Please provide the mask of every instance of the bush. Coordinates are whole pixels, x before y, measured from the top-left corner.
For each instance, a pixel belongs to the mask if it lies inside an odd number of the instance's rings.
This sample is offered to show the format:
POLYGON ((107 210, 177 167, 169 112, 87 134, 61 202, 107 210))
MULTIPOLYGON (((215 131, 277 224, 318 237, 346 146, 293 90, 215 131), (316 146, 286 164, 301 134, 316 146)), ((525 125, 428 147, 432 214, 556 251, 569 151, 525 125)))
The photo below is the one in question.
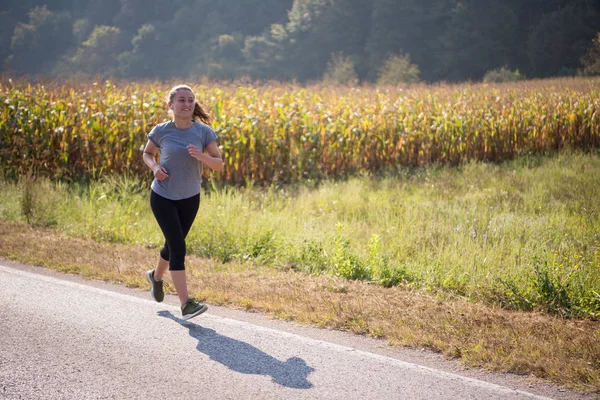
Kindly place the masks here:
POLYGON ((332 55, 332 59, 328 62, 326 71, 323 78, 325 82, 347 85, 356 85, 358 82, 358 78, 355 69, 354 62, 348 57, 343 55, 343 53, 337 53, 332 55))
POLYGON ((394 55, 388 58, 384 63, 379 73, 377 83, 380 84, 387 84, 396 85, 402 83, 411 83, 418 82, 420 73, 418 66, 411 63, 409 54, 394 55))
POLYGON ((522 80, 524 79, 524 76, 520 74, 519 70, 511 71, 506 67, 503 67, 488 71, 483 78, 483 82, 488 83, 493 83, 512 82, 522 80))

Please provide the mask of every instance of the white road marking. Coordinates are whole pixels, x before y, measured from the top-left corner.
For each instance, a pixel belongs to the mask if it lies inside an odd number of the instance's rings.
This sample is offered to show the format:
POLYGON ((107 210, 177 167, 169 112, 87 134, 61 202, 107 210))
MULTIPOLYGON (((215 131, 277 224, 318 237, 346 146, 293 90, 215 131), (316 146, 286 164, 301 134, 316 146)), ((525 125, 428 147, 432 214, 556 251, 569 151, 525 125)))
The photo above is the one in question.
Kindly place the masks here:
MULTIPOLYGON (((517 394, 534 399, 553 400, 550 398, 527 392, 448 372, 436 369, 357 349, 350 347, 319 340, 295 334, 215 315, 205 312, 201 318, 216 321, 223 325, 242 327, 246 329, 278 335, 284 338, 292 339, 309 345, 339 352, 349 352, 376 360, 381 363, 431 375, 435 377, 451 381, 461 381, 468 385, 485 389, 500 394, 517 394)), ((155 306, 159 304, 163 307, 179 313, 179 307, 164 303, 158 303, 154 301, 98 288, 74 282, 20 270, 0 264, 0 270, 10 274, 17 275, 77 289, 96 293, 124 300, 155 306)))

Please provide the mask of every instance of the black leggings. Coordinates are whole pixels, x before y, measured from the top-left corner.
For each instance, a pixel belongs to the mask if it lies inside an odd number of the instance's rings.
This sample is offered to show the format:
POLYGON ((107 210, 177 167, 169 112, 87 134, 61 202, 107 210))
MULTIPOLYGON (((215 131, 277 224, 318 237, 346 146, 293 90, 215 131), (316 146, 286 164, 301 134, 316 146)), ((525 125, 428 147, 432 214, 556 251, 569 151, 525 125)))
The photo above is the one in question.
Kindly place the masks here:
POLYGON ((198 211, 200 202, 200 194, 181 200, 173 200, 167 199, 151 191, 150 200, 151 209, 165 238, 165 244, 159 253, 162 259, 169 261, 169 270, 174 271, 185 270, 185 263, 186 248, 185 239, 193 223, 198 211))

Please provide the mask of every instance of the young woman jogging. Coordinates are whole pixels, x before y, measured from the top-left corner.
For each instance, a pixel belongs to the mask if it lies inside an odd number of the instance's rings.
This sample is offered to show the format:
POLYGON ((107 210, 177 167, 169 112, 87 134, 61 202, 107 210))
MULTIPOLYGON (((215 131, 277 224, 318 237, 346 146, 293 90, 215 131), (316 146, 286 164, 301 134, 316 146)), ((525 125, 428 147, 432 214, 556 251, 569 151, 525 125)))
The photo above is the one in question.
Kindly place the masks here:
POLYGON ((196 100, 192 89, 186 85, 179 85, 171 88, 166 102, 173 120, 156 125, 148 135, 148 140, 142 157, 146 165, 153 171, 154 179, 151 186, 150 201, 151 208, 165 239, 156 268, 148 271, 145 275, 151 286, 151 295, 158 303, 164 300, 164 294, 162 277, 168 268, 181 304, 182 318, 186 320, 205 312, 208 306, 198 303, 189 297, 185 272, 186 238, 199 209, 203 165, 217 171, 223 170, 223 162, 216 142, 217 136, 210 127, 211 118, 196 100), (160 164, 155 160, 160 152, 160 164))

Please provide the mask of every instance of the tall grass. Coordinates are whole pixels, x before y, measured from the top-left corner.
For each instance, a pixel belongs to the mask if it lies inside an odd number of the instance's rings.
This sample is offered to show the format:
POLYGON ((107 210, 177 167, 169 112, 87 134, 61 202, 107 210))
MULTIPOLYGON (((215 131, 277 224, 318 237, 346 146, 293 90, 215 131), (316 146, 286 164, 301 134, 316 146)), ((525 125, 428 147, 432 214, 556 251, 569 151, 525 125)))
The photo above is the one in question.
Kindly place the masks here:
MULTIPOLYGON (((523 157, 500 164, 470 162, 458 168, 434 167, 407 169, 401 174, 387 177, 357 177, 344 181, 327 181, 316 187, 304 185, 210 189, 203 194, 200 212, 188 238, 189 253, 224 261, 243 260, 260 265, 312 274, 331 274, 347 278, 364 280, 385 286, 404 285, 438 293, 449 293, 511 309, 543 311, 554 314, 579 317, 600 317, 600 179, 600 155, 567 152, 550 157, 523 157)), ((162 237, 149 209, 147 183, 134 177, 119 176, 83 184, 68 185, 41 179, 34 184, 4 182, 0 188, 0 219, 23 221, 27 219, 21 207, 22 199, 27 198, 30 223, 49 224, 71 235, 105 241, 140 244, 155 248, 162 246, 162 237)))

